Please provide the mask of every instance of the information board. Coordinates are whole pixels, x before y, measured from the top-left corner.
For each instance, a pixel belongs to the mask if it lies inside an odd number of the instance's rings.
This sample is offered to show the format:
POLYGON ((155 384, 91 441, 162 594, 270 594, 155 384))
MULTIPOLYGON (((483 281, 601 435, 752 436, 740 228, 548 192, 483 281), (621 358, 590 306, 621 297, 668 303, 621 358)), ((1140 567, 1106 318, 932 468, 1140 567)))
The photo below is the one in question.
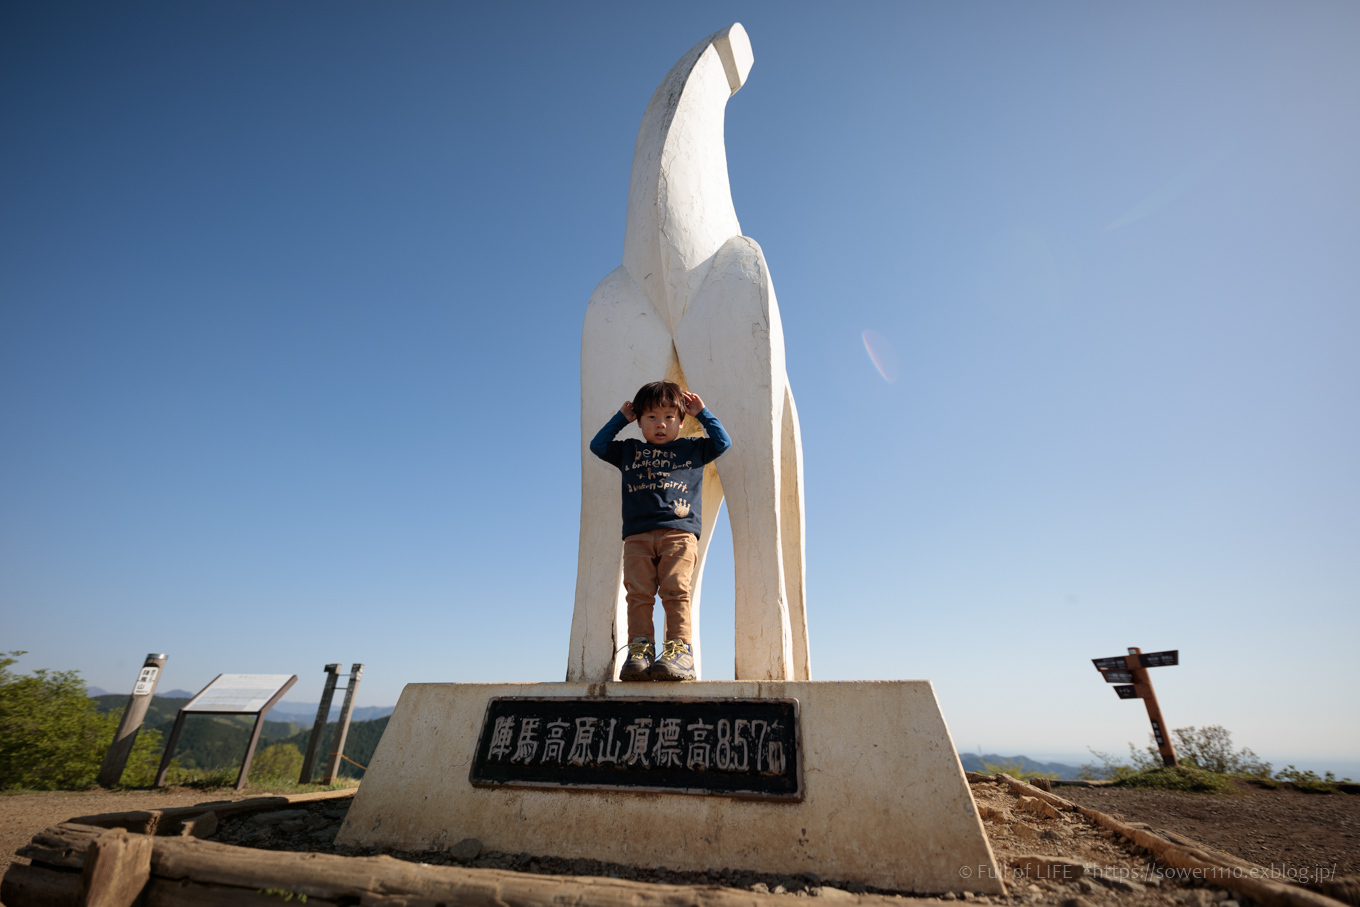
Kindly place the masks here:
POLYGON ((284 693, 296 683, 298 676, 283 674, 220 674, 179 710, 164 750, 154 784, 158 788, 164 785, 178 739, 189 714, 238 714, 253 715, 255 720, 236 782, 236 790, 242 789, 245 785, 266 714, 284 693))
POLYGON ((221 674, 183 707, 182 711, 195 712, 238 714, 258 712, 291 681, 295 679, 295 675, 279 674, 221 674))
POLYGON ((471 784, 485 787, 508 786, 609 789, 783 799, 802 799, 802 773, 797 699, 641 699, 637 700, 497 697, 490 700, 470 772, 471 784))
POLYGON ((1125 670, 1110 670, 1101 672, 1106 682, 1116 684, 1129 684, 1134 682, 1133 674, 1129 671, 1125 670))
POLYGON ((140 696, 149 695, 154 689, 156 684, 156 680, 160 671, 159 667, 153 665, 143 667, 134 688, 133 696, 140 696))
POLYGON ((1119 698, 1124 699, 1130 699, 1139 698, 1135 687, 1131 685, 1121 685, 1113 687, 1119 698))

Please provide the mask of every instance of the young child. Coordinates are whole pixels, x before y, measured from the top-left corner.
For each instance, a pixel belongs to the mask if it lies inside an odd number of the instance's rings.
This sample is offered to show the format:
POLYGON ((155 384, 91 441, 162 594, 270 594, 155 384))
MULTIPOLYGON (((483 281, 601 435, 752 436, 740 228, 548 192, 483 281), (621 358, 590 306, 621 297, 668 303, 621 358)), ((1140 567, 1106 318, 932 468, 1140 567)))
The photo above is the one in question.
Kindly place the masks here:
POLYGON ((702 469, 731 446, 731 438, 698 395, 685 393, 674 382, 660 381, 644 385, 597 434, 589 446, 593 454, 621 469, 624 554, 623 580, 626 591, 629 647, 619 680, 695 680, 690 623, 692 580, 701 528, 702 469), (659 589, 665 613, 665 642, 660 657, 655 657, 653 607, 659 589), (709 437, 678 438, 686 415, 696 416, 709 437), (644 440, 612 440, 636 418, 644 440))

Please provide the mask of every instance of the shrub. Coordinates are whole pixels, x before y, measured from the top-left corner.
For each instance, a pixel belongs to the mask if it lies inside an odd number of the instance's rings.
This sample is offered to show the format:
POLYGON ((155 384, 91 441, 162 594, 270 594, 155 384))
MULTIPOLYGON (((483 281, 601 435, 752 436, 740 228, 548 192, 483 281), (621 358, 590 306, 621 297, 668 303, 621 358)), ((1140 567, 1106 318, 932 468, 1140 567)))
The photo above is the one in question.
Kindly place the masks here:
MULTIPOLYGON (((1259 760, 1250 748, 1233 749, 1231 732, 1218 724, 1198 729, 1193 726, 1173 730, 1174 746, 1180 765, 1215 773, 1244 775, 1256 778, 1269 778, 1272 768, 1270 763, 1259 760)), ((1106 779, 1115 781, 1163 768, 1164 764, 1154 738, 1150 733, 1148 746, 1140 750, 1129 744, 1129 763, 1119 762, 1107 754, 1090 750, 1100 761, 1100 765, 1088 764, 1081 766, 1079 776, 1088 780, 1106 779)))
POLYGON ((1294 788, 1302 792, 1330 794, 1337 789, 1337 780, 1333 772, 1326 772, 1324 777, 1319 777, 1316 773, 1309 770, 1300 770, 1291 764, 1274 775, 1276 780, 1290 782, 1294 788))
POLYGON ((257 753, 252 763, 248 779, 255 784, 268 781, 285 782, 296 782, 301 772, 303 757, 296 745, 290 743, 272 745, 257 753))
POLYGON ((1129 773, 1115 780, 1114 787, 1173 790, 1209 793, 1229 793, 1236 790, 1231 780, 1225 775, 1186 764, 1172 767, 1162 766, 1129 773))
MULTIPOLYGON (((1246 747, 1234 752, 1231 732, 1218 724, 1197 729, 1193 726, 1173 730, 1178 760, 1209 771, 1227 774, 1238 774, 1259 777, 1269 777, 1272 768, 1271 764, 1258 759, 1252 750, 1246 747)), ((1148 749, 1155 751, 1155 746, 1148 749)))
POLYGON ((1351 785, 1350 779, 1337 780, 1331 771, 1320 777, 1312 771, 1300 770, 1291 764, 1272 776, 1272 764, 1260 760, 1249 747, 1234 751, 1230 732, 1221 726, 1214 725, 1198 729, 1193 726, 1173 730, 1179 765, 1174 769, 1164 768, 1155 742, 1140 751, 1129 743, 1130 763, 1119 762, 1109 755, 1090 749, 1101 764, 1085 764, 1079 768, 1079 777, 1088 780, 1110 780, 1121 786, 1206 791, 1225 791, 1232 788, 1225 775, 1243 776, 1262 787, 1276 789, 1282 781, 1290 782, 1296 790, 1313 793, 1330 793, 1339 789, 1338 785, 1351 785), (1206 773, 1216 780, 1203 777, 1206 773))
POLYGON ((1079 767, 1078 777, 1085 780, 1119 780, 1134 775, 1143 770, 1151 770, 1160 765, 1160 758, 1153 764, 1146 755, 1135 749, 1130 742, 1129 746, 1132 765, 1117 761, 1115 757, 1088 747, 1089 751, 1098 759, 1100 764, 1086 763, 1079 767))
MULTIPOLYGON (((43 790, 80 789, 91 787, 123 715, 120 709, 101 716, 77 671, 35 670, 30 676, 19 675, 8 670, 24 652, 13 651, 0 655, 0 789, 26 788, 43 790)), ((162 736, 157 731, 144 729, 139 734, 125 768, 122 786, 150 785, 157 767, 162 736)))

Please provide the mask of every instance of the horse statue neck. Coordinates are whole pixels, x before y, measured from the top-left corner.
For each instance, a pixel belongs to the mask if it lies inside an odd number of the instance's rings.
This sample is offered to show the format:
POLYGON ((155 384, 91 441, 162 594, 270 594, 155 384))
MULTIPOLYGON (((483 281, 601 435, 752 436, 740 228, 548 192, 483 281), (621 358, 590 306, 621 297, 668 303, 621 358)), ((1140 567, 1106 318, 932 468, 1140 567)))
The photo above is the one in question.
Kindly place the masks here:
POLYGON ((730 195, 724 140, 725 108, 728 98, 744 84, 753 61, 749 38, 738 22, 701 41, 676 63, 652 96, 639 129, 630 179, 623 264, 673 332, 715 252, 729 239, 742 233, 730 195))

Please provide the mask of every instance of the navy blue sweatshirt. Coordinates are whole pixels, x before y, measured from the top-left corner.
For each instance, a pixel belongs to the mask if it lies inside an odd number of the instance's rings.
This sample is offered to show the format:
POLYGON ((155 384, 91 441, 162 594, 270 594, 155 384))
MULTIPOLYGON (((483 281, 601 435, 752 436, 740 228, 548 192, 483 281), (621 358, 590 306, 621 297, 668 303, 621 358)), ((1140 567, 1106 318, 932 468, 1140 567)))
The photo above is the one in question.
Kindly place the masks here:
POLYGON ((623 537, 658 529, 680 529, 700 536, 703 467, 731 447, 731 440, 719 420, 705 407, 696 417, 707 432, 708 438, 684 437, 663 445, 634 439, 612 440, 630 423, 620 411, 600 430, 590 444, 592 453, 622 470, 622 490, 623 537))

